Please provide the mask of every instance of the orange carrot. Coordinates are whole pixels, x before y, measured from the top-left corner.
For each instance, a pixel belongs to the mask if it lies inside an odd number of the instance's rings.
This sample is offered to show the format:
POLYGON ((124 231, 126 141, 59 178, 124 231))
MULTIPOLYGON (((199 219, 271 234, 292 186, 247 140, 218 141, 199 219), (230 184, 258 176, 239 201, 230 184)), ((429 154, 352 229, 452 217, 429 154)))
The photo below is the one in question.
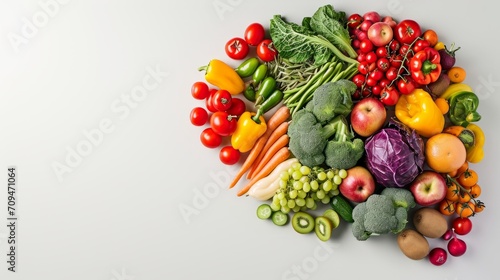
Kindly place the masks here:
POLYGON ((253 175, 249 178, 252 179, 255 174, 258 174, 266 164, 273 156, 276 153, 282 148, 287 146, 289 142, 289 136, 286 134, 284 134, 276 140, 266 152, 263 157, 261 161, 255 166, 255 163, 254 164, 255 168, 253 169, 254 171, 253 175))
POLYGON ((284 105, 276 110, 274 114, 271 116, 267 122, 267 127, 266 131, 256 142, 250 151, 247 157, 233 180, 228 188, 233 188, 238 182, 245 173, 249 170, 256 159, 264 147, 267 140, 275 129, 282 123, 287 121, 290 116, 290 112, 289 108, 284 105))
POLYGON ((238 182, 240 179, 250 168, 260 152, 264 146, 267 139, 265 137, 261 136, 256 142, 254 146, 243 163, 238 172, 230 184, 229 188, 233 188, 238 182))
POLYGON ((283 147, 275 154, 273 156, 259 172, 242 188, 236 195, 241 196, 248 192, 249 190, 256 182, 270 174, 274 169, 278 165, 282 162, 288 159, 291 153, 290 152, 288 148, 289 147, 283 147))
POLYGON ((284 122, 278 126, 271 134, 267 140, 267 141, 265 145, 252 165, 247 175, 248 179, 252 177, 255 171, 256 167, 262 159, 271 146, 283 135, 287 133, 289 124, 289 122, 284 122))

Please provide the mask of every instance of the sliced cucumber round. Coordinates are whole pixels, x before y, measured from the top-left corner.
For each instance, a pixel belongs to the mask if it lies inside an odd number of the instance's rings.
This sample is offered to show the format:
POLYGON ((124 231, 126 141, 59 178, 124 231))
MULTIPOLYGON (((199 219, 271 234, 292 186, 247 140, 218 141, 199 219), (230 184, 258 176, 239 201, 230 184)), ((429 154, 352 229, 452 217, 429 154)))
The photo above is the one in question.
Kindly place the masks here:
POLYGON ((267 204, 261 204, 257 209, 257 217, 260 219, 269 219, 272 215, 273 212, 271 206, 267 204))
POLYGON ((314 218, 309 214, 308 213, 299 211, 294 214, 292 218, 292 226, 296 232, 303 234, 306 234, 311 232, 314 230, 315 224, 314 218))
POLYGON ((288 221, 289 216, 281 211, 277 211, 272 213, 271 219, 275 225, 281 226, 285 225, 288 221))

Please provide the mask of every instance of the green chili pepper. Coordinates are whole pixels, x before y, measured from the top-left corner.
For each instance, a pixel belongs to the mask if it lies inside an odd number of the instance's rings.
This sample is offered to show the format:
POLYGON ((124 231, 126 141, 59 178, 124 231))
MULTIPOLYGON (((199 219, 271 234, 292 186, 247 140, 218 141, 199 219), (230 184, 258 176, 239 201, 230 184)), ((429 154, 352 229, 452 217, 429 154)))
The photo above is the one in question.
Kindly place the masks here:
POLYGON ((255 104, 258 105, 262 103, 264 101, 273 93, 276 88, 276 81, 273 77, 269 76, 268 75, 260 84, 258 90, 256 94, 256 99, 255 104))
POLYGON ((468 91, 466 91, 453 95, 449 100, 450 107, 449 112, 449 116, 452 123, 456 125, 460 125, 466 127, 469 123, 478 121, 481 119, 481 115, 477 111, 479 100, 476 94, 468 91))
POLYGON ((262 81, 263 81, 266 76, 267 76, 268 68, 267 64, 260 64, 255 71, 252 76, 253 84, 257 85, 258 84, 262 81))
POLYGON ((251 84, 249 84, 245 90, 243 94, 246 99, 251 102, 255 102, 256 100, 256 92, 254 86, 251 84))
POLYGON ((235 70, 238 74, 240 77, 244 78, 252 76, 260 64, 258 58, 254 57, 250 57, 241 63, 235 70))
POLYGON ((268 98, 259 105, 255 116, 251 118, 255 120, 253 121, 257 121, 259 118, 261 116, 273 108, 280 103, 283 99, 284 94, 281 90, 277 89, 272 92, 272 93, 268 98))

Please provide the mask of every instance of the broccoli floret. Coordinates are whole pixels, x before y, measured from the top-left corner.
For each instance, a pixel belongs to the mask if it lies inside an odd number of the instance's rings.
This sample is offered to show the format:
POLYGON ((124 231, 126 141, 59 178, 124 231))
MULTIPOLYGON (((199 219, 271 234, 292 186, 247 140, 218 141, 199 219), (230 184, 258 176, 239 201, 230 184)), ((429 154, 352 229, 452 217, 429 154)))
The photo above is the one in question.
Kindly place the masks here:
POLYGON ((344 79, 340 80, 326 83, 320 86, 314 91, 312 99, 309 103, 313 103, 309 107, 320 123, 327 123, 335 117, 341 115, 346 116, 352 111, 353 103, 351 95, 356 91, 357 87, 352 81, 344 79))
POLYGON ((329 167, 341 169, 347 169, 355 166, 364 153, 364 142, 358 138, 354 138, 353 132, 349 129, 344 117, 342 116, 335 117, 338 121, 335 122, 337 130, 333 139, 328 142, 325 148, 325 162, 329 167))
POLYGON ((356 239, 361 240, 366 240, 373 235, 392 233, 396 234, 400 232, 405 228, 408 221, 408 213, 409 209, 415 206, 415 202, 411 203, 412 197, 410 198, 405 192, 412 194, 408 189, 395 189, 387 192, 384 194, 373 194, 364 202, 360 203, 354 207, 352 215, 354 222, 352 226, 352 232, 356 239), (404 207, 398 204, 405 199, 409 200, 404 207))
POLYGON ((413 194, 409 191, 405 189, 397 188, 385 188, 380 194, 385 195, 391 198, 395 206, 402 207, 406 209, 408 209, 412 208, 416 206, 416 203, 413 194))
POLYGON ((293 117, 288 129, 289 141, 289 149, 302 164, 309 166, 317 166, 323 164, 325 160, 325 156, 323 152, 330 137, 335 134, 336 129, 335 124, 329 124, 323 125, 319 123, 314 115, 310 111, 304 110, 299 110, 293 117))

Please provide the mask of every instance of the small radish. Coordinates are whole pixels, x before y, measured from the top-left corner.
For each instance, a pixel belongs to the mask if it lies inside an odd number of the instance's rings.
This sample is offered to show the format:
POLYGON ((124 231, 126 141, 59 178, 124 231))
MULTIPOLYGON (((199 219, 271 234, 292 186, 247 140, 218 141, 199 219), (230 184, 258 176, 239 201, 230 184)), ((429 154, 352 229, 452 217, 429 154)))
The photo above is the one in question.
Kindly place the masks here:
POLYGON ((447 247, 450 254, 453 256, 457 257, 462 255, 466 252, 467 248, 467 247, 466 243, 462 240, 456 237, 453 237, 448 243, 447 247))
POLYGON ((440 266, 444 264, 447 260, 447 253, 445 249, 438 247, 436 247, 431 250, 428 257, 430 262, 433 264, 437 266, 440 266))
POLYGON ((453 237, 454 233, 452 229, 448 229, 443 235, 442 238, 447 241, 451 239, 453 237))

